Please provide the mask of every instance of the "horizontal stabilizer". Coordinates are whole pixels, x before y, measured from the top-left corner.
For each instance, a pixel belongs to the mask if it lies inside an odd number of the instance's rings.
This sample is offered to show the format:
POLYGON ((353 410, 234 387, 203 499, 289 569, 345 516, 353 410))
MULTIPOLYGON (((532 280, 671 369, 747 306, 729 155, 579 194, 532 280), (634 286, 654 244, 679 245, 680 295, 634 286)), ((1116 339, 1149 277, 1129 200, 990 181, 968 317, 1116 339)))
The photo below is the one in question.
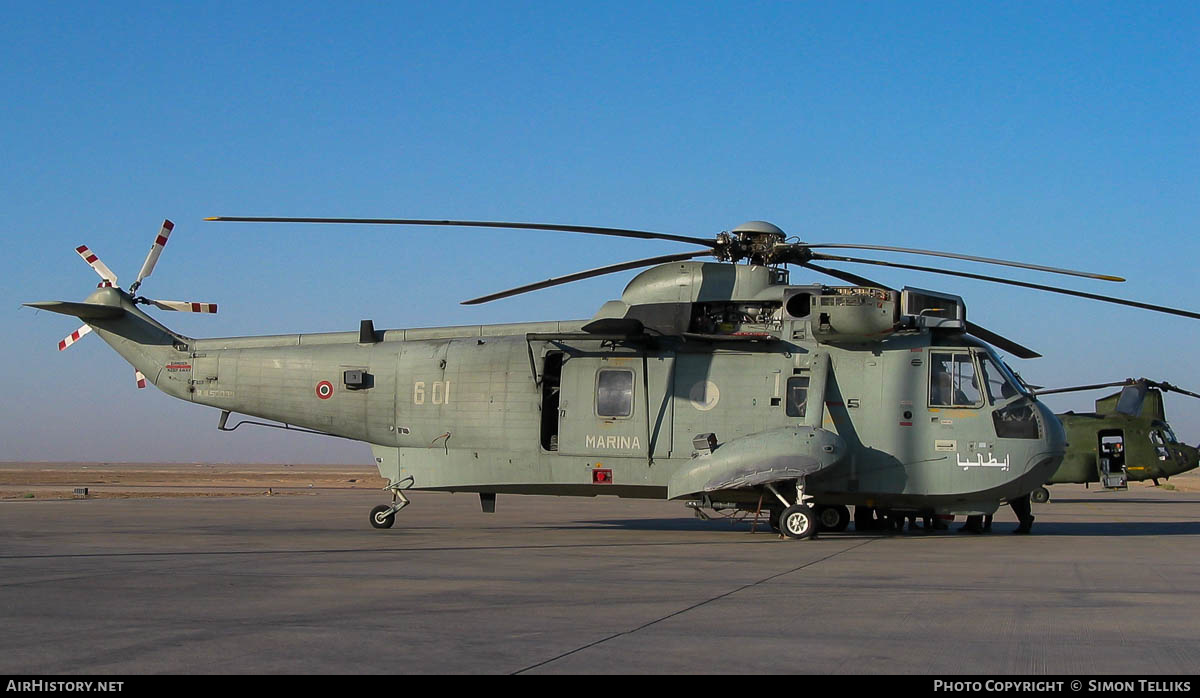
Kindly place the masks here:
POLYGON ((48 301, 44 302, 26 303, 22 305, 39 309, 77 317, 86 320, 101 320, 121 317, 125 312, 123 308, 99 304, 59 301, 48 301))

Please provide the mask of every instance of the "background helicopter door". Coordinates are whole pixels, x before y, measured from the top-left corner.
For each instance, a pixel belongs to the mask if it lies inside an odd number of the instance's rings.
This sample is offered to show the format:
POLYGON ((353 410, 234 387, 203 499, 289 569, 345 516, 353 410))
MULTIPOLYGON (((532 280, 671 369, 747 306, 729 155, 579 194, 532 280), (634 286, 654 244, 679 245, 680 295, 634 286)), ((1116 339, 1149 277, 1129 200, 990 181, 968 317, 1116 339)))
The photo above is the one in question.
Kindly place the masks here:
POLYGON ((558 453, 565 455, 646 458, 652 447, 654 457, 668 457, 671 451, 673 414, 671 401, 674 361, 673 355, 653 355, 645 358, 631 354, 595 356, 566 354, 562 365, 559 410, 558 453))
POLYGON ((1102 486, 1109 489, 1127 489, 1127 480, 1123 432, 1119 430, 1101 430, 1098 435, 1099 441, 1099 456, 1097 462, 1098 472, 1102 486))

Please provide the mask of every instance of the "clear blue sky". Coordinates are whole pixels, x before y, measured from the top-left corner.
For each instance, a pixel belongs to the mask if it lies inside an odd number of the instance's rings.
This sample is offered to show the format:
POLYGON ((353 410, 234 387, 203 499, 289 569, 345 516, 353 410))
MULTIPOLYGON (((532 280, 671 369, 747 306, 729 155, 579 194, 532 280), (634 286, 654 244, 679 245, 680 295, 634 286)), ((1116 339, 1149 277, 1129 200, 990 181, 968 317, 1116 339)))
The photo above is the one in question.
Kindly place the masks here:
MULTIPOLYGON (((1120 286, 1015 271, 1013 277, 1200 310, 1195 270, 1200 250, 1200 3, 333 3, 6 3, 0 31, 1 248, 11 299, 0 354, 0 377, 9 394, 0 414, 0 460, 335 461, 370 463, 365 447, 336 440, 243 429, 232 435, 215 431, 217 413, 134 388, 131 370, 95 336, 61 354, 54 344, 78 325, 73 319, 18 307, 24 301, 84 298, 98 281, 72 250, 86 242, 129 284, 164 216, 178 225, 145 293, 154 297, 219 303, 218 317, 158 313, 170 326, 192 337, 355 329, 361 317, 392 327, 588 317, 623 288, 632 271, 469 309, 460 300, 554 275, 682 249, 677 245, 538 232, 237 225, 200 222, 211 215, 473 218, 603 225, 709 236, 749 219, 766 219, 805 239, 922 247, 1114 273, 1130 279, 1120 286)), ((1200 322, 978 282, 861 267, 850 269, 886 282, 947 290, 965 296, 973 320, 1041 351, 1045 359, 1012 362, 1031 383, 1070 385, 1144 375, 1200 391, 1200 322)), ((1171 395, 1168 414, 1185 441, 1200 442, 1200 401, 1171 395)), ((1092 394, 1051 400, 1056 409, 1090 410, 1092 394)), ((963 263, 960 270, 1001 271, 963 263)))

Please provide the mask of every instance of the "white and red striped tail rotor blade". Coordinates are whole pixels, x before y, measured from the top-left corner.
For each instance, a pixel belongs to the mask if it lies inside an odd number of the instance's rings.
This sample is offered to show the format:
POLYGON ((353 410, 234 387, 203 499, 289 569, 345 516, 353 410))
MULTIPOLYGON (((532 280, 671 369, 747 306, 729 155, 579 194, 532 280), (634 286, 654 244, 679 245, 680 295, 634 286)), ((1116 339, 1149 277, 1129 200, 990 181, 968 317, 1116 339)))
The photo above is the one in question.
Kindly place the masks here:
POLYGON ((115 286, 117 283, 117 277, 86 245, 82 245, 76 248, 76 252, 81 256, 88 265, 92 267, 101 278, 115 286))
POLYGON ((92 327, 85 325, 66 337, 58 343, 58 347, 59 351, 62 351, 69 347, 84 336, 92 331, 92 327))
POLYGON ((164 310, 213 314, 217 312, 217 304, 213 303, 200 303, 192 302, 172 301, 150 300, 149 302, 159 308, 164 310))
POLYGON ((164 248, 173 229, 174 225, 169 219, 164 221, 160 230, 152 246, 135 282, 131 288, 135 290, 141 283, 146 278, 150 276, 164 248))
POLYGON ((135 369, 135 378, 136 384, 138 389, 144 389, 147 384, 146 377, 139 371, 135 369))

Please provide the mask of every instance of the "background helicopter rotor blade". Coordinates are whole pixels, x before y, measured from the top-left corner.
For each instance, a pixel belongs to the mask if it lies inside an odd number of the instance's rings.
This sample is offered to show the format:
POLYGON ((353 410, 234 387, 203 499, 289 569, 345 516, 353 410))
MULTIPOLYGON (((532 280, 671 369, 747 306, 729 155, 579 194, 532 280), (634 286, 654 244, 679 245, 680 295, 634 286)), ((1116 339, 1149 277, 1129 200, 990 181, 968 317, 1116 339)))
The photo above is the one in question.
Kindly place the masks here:
POLYGON ((1140 384, 1159 389, 1165 392, 1176 392, 1200 399, 1200 394, 1182 389, 1169 383, 1153 381, 1143 378, 1113 382, 1053 389, 1047 390, 1037 390, 1037 395, 1084 391, 1112 387, 1123 387, 1140 384))
POLYGON ((1114 276, 1004 260, 999 259, 920 249, 873 245, 834 243, 801 243, 801 247, 814 248, 838 248, 874 250, 934 256, 1027 269, 1118 282, 1124 282, 1125 278, 1114 276))
POLYGON ((814 254, 815 259, 877 265, 913 270, 1005 284, 1073 296, 1171 314, 1200 320, 1200 313, 1124 299, 1049 286, 978 274, 884 261, 819 254, 814 254))
POLYGON ((1159 382, 1151 381, 1142 377, 1138 382, 1142 382, 1151 387, 1157 388, 1165 392, 1169 391, 1176 392, 1196 398, 1200 398, 1200 394, 1185 390, 1171 384, 1164 382, 1159 382))
POLYGON ((174 225, 169 219, 165 219, 159 232, 134 283, 130 286, 129 293, 134 293, 141 284, 144 279, 150 276, 162 252, 173 229, 174 225))
POLYGON ((712 251, 705 250, 695 252, 661 256, 616 264, 563 276, 514 288, 461 302, 461 304, 468 305, 480 304, 532 291, 580 280, 647 266, 691 259, 697 257, 711 255, 712 251))
POLYGON ((1122 387, 1132 385, 1137 382, 1130 379, 1129 380, 1096 384, 1050 389, 1037 389, 1035 394, 1042 395, 1085 391, 1113 387, 1122 387))
POLYGON ((417 219, 343 218, 269 217, 208 217, 205 221, 232 222, 268 222, 346 224, 372 224, 428 226, 476 227, 527 230, 541 230, 596 234, 631 238, 668 240, 693 244, 714 248, 718 245, 716 240, 696 237, 616 228, 520 222, 468 221, 417 219))

